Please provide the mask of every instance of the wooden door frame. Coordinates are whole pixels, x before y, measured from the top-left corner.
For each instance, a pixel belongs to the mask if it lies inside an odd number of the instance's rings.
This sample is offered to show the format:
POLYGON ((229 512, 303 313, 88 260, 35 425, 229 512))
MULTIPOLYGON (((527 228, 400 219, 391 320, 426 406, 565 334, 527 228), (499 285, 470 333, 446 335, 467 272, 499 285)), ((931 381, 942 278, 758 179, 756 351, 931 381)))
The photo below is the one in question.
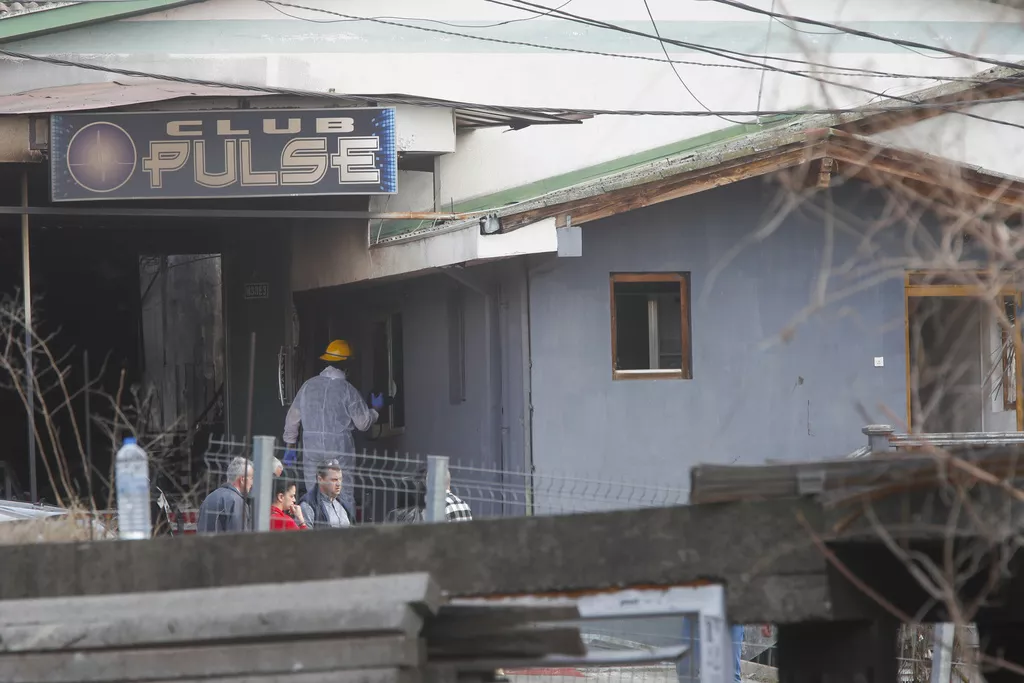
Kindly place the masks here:
MULTIPOLYGON (((904 279, 904 302, 906 386, 906 419, 907 431, 913 432, 912 411, 911 371, 909 301, 912 298, 940 297, 945 298, 960 297, 982 299, 990 294, 990 290, 982 285, 950 284, 915 284, 911 281, 914 276, 927 275, 942 275, 945 271, 907 270, 904 279)), ((1022 339, 1019 331, 1014 340, 1015 352, 1016 394, 1016 427, 1018 432, 1024 431, 1024 378, 1022 374, 1022 339)), ((1017 310, 1021 310, 1022 288, 1014 286, 1000 287, 999 297, 1013 296, 1017 304, 1017 310)), ((984 271, 973 271, 980 277, 984 277, 984 271)), ((1019 324, 1016 329, 1020 330, 1019 324)))

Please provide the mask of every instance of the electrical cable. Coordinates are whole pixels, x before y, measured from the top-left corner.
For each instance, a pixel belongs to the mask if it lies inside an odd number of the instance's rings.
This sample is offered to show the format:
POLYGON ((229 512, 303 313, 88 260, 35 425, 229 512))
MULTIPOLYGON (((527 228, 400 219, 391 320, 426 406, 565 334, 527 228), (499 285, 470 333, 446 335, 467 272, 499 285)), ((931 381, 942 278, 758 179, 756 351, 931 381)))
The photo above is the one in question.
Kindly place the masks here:
MULTIPOLYGON (((801 59, 751 53, 723 48, 715 48, 697 43, 675 40, 667 40, 671 44, 701 52, 713 54, 731 59, 738 57, 743 57, 755 59, 768 59, 776 61, 826 68, 848 70, 855 73, 863 70, 857 67, 844 67, 801 59)), ((595 27, 618 31, 631 35, 653 39, 658 39, 654 35, 606 22, 585 17, 560 10, 556 10, 524 0, 512 0, 520 4, 513 4, 499 0, 483 0, 487 2, 524 11, 534 11, 530 8, 542 8, 551 10, 551 14, 560 18, 595 27)), ((906 75, 910 78, 929 78, 925 76, 906 75)), ((1022 68, 1021 64, 1013 68, 1022 68)), ((279 0, 262 0, 267 2, 279 0)), ((750 63, 749 59, 741 61, 750 63)))
POLYGON ((227 82, 192 78, 105 66, 41 55, 34 55, 0 48, 0 56, 55 65, 139 78, 148 78, 184 84, 290 96, 329 99, 341 102, 354 101, 373 106, 382 101, 394 104, 407 104, 489 110, 499 109, 505 112, 550 118, 552 123, 565 123, 564 115, 576 113, 568 110, 562 114, 535 108, 483 105, 425 97, 394 95, 370 95, 348 94, 340 95, 335 93, 227 82))
MULTIPOLYGON (((98 65, 39 55, 35 55, 0 49, 0 55, 13 59, 32 61, 132 77, 153 79, 184 84, 299 97, 331 99, 341 102, 354 101, 375 105, 381 102, 427 106, 440 106, 470 109, 497 109, 510 113, 541 117, 547 116, 560 123, 565 122, 561 117, 573 115, 594 116, 600 115, 631 116, 696 117, 718 116, 775 117, 802 115, 829 115, 895 113, 910 111, 945 111, 970 115, 957 110, 964 102, 921 102, 841 108, 809 108, 778 110, 653 110, 517 107, 435 99, 410 96, 340 94, 315 91, 198 79, 98 65)), ((970 105, 1016 102, 1024 101, 1023 93, 1018 95, 972 100, 970 105)), ((1005 125, 1024 129, 1024 124, 974 116, 1005 125)))
MULTIPOLYGON (((762 67, 759 75, 758 90, 757 94, 756 107, 761 108, 763 101, 765 79, 767 71, 762 67)), ((762 64, 767 64, 767 57, 771 43, 772 30, 774 25, 770 19, 767 26, 763 51, 765 57, 762 61, 762 64)), ((773 10, 777 0, 771 0, 771 6, 773 10)))
MULTIPOLYGON (((732 52, 697 44, 665 38, 655 35, 559 10, 552 10, 555 15, 574 22, 656 40, 660 42, 688 48, 724 57, 726 52, 732 52)), ((737 61, 753 64, 777 72, 796 76, 835 86, 869 94, 875 97, 913 103, 914 99, 893 95, 857 86, 833 81, 767 64, 761 64, 739 57, 728 57, 737 61)), ((1024 126, 966 111, 954 110, 957 114, 978 120, 1019 128, 1024 126)), ((484 0, 490 3, 518 9, 519 7, 503 0, 484 0)), ((512 0, 522 5, 529 7, 543 7, 527 0, 512 0)), ((1019 71, 1024 67, 1010 63, 1003 63, 1019 71)), ((730 3, 734 0, 715 0, 713 1, 730 3)), ((789 18, 786 14, 783 18, 789 18)))
MULTIPOLYGON (((640 55, 616 53, 557 46, 462 33, 405 23, 388 18, 359 16, 326 9, 277 0, 259 0, 275 8, 285 7, 340 17, 337 21, 368 22, 485 42, 521 47, 526 47, 568 53, 664 63, 665 59, 640 55)), ((828 64, 797 59, 763 55, 727 50, 723 48, 723 52, 755 58, 764 58, 827 69, 832 71, 809 71, 797 73, 818 73, 837 76, 850 75, 875 78, 910 79, 931 80, 941 82, 957 81, 974 82, 984 82, 971 77, 918 75, 828 64)), ((753 66, 669 59, 670 63, 692 66, 763 71, 761 64, 753 66)), ((285 13, 294 19, 311 23, 334 23, 334 20, 322 21, 285 13)), ((564 4, 556 8, 543 7, 545 16, 553 16, 564 4)), ((430 19, 406 17, 398 17, 403 21, 436 21, 430 19)), ((521 11, 537 12, 522 7, 505 5, 521 11)))
POLYGON ((774 21, 791 31, 811 35, 842 35, 842 31, 811 31, 797 28, 781 20, 775 19, 774 21))
POLYGON ((978 56, 952 49, 904 39, 894 38, 833 23, 795 15, 791 15, 762 9, 736 0, 711 0, 711 1, 745 11, 770 17, 779 20, 784 20, 833 30, 850 35, 871 39, 907 48, 937 52, 948 56, 1014 69, 1020 69, 1021 65, 1006 61, 978 56))
MULTIPOLYGON (((450 27, 470 29, 477 28, 494 28, 533 20, 548 15, 549 12, 536 12, 534 16, 524 18, 507 20, 488 24, 463 24, 428 18, 415 18, 395 16, 359 17, 317 20, 291 14, 278 7, 276 3, 267 3, 269 6, 279 13, 292 19, 320 24, 330 24, 382 20, 418 21, 432 23, 450 27)), ((575 0, 565 0, 562 4, 553 9, 562 9, 575 0)))
MULTIPOLYGON (((649 6, 648 0, 642 0, 654 30, 659 39, 659 44, 676 78, 691 97, 695 101, 702 107, 710 112, 711 110, 696 96, 691 88, 686 83, 680 74, 675 64, 673 64, 664 41, 661 41, 661 35, 657 23, 649 6)), ((744 123, 724 116, 717 116, 721 119, 733 124, 744 125, 744 123)))

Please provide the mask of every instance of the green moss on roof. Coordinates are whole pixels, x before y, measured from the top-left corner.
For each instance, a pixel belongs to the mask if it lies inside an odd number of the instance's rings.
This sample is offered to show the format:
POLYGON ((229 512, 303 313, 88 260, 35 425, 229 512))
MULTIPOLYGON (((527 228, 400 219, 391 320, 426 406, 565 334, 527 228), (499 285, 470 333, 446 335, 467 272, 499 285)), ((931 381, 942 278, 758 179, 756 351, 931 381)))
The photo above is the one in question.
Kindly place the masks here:
MULTIPOLYGON (((444 208, 457 213, 491 210, 535 198, 554 191, 564 189, 651 162, 656 160, 693 152, 705 147, 766 130, 791 120, 799 114, 767 118, 758 124, 746 124, 734 125, 680 141, 548 178, 487 195, 466 200, 444 208)), ((423 221, 394 220, 374 223, 371 232, 371 242, 375 243, 396 237, 410 235, 429 230, 432 226, 423 221)))
POLYGON ((14 41, 36 36, 59 32, 82 26, 145 14, 195 2, 201 0, 121 0, 106 2, 38 3, 39 7, 34 11, 14 13, 0 21, 0 43, 14 41))

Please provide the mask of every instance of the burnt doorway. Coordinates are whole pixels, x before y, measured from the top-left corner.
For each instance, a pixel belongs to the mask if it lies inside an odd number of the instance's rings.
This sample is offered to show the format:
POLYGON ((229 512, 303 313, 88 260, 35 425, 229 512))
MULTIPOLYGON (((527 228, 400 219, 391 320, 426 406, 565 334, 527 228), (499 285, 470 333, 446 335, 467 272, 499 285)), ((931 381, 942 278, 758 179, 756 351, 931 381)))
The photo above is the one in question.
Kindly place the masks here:
POLYGON ((140 318, 140 354, 142 369, 142 392, 140 402, 144 409, 147 432, 162 440, 174 457, 167 460, 158 475, 173 493, 184 493, 194 481, 201 458, 201 446, 207 442, 210 433, 223 433, 226 368, 222 257, 219 253, 197 254, 147 254, 139 256, 140 318))

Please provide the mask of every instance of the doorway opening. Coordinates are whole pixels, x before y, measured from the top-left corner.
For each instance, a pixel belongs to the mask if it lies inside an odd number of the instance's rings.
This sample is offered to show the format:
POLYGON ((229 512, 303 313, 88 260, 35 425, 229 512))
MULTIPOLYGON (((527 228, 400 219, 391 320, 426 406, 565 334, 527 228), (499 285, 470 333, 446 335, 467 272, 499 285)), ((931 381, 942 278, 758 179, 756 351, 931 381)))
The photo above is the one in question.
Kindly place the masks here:
POLYGON ((143 370, 142 406, 147 432, 163 441, 166 461, 157 474, 169 492, 180 493, 191 489, 202 463, 202 450, 210 435, 224 432, 225 417, 224 402, 226 370, 222 261, 220 253, 143 255, 139 256, 139 278, 141 309, 139 353, 143 370))
POLYGON ((1021 292, 1011 289, 999 289, 996 295, 980 286, 951 284, 917 284, 908 276, 906 289, 907 379, 908 424, 914 433, 1010 432, 1022 430, 1022 412, 1017 390, 1021 368, 1015 349, 1013 329, 1021 303, 1021 292))

